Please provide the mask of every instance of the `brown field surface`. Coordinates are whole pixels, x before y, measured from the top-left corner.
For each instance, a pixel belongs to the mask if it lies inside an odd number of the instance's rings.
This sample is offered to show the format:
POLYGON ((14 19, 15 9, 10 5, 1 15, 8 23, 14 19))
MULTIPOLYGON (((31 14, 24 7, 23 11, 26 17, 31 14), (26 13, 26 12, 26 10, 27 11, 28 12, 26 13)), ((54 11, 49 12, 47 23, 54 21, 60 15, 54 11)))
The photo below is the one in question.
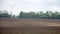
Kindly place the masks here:
POLYGON ((60 34, 60 19, 29 19, 23 18, 25 19, 21 18, 0 18, 0 34, 60 34))

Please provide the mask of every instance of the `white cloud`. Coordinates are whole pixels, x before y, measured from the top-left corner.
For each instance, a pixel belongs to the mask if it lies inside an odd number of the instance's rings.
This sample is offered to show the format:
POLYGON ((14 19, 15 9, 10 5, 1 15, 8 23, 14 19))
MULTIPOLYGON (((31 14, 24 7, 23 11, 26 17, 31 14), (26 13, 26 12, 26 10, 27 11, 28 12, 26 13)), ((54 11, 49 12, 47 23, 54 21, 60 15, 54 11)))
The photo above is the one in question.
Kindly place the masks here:
MULTIPOLYGON (((21 10, 24 11, 28 12, 29 11, 35 11, 44 10, 42 11, 52 10, 56 11, 56 10, 60 11, 60 4, 59 0, 4 0, 2 7, 3 10, 6 10, 11 11, 15 14, 20 12, 21 10)), ((0 4, 1 6, 1 2, 0 4)))
POLYGON ((48 2, 55 2, 57 0, 45 0, 48 2))
POLYGON ((53 11, 60 11, 60 7, 56 6, 52 6, 51 9, 53 11))
POLYGON ((15 4, 16 2, 16 0, 3 0, 6 2, 4 3, 15 4))

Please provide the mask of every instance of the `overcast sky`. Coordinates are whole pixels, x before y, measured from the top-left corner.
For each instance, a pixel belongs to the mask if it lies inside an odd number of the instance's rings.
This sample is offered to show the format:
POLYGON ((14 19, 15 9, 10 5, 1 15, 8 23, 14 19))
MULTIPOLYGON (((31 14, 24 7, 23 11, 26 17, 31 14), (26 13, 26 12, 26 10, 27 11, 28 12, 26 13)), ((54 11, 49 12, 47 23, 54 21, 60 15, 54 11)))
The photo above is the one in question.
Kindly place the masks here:
POLYGON ((36 11, 34 12, 39 11, 48 11, 46 10, 53 11, 60 11, 60 0, 0 0, 0 10, 7 10, 13 12, 13 14, 17 14, 21 11, 29 12, 32 11, 36 11))

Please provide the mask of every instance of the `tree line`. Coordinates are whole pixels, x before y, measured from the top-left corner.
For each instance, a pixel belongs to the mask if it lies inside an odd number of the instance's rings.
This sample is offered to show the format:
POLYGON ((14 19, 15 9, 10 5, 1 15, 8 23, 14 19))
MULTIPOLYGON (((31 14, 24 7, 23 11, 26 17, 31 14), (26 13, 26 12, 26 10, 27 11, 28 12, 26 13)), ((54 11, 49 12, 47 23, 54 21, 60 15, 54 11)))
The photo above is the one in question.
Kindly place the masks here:
POLYGON ((14 18, 16 16, 11 14, 13 13, 11 13, 9 14, 7 10, 1 11, 0 9, 0 18, 14 18))
POLYGON ((46 19, 60 19, 60 13, 58 12, 47 11, 44 13, 43 11, 37 12, 39 13, 32 12, 28 12, 28 13, 21 11, 19 14, 19 18, 35 18, 46 19))
POLYGON ((56 12, 48 11, 44 12, 42 11, 35 13, 37 12, 25 12, 21 11, 18 16, 13 15, 8 13, 8 11, 7 10, 1 11, 0 9, 0 19, 1 17, 6 18, 32 18, 45 19, 60 19, 60 12, 56 12))

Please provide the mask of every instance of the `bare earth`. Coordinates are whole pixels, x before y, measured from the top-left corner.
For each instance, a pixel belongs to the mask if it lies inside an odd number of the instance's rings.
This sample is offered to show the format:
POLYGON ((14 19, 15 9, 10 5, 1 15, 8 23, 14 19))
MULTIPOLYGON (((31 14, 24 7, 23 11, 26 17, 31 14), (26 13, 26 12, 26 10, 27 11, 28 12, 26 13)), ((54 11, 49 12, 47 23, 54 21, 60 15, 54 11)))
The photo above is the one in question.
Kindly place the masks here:
POLYGON ((24 19, 22 18, 23 19, 19 18, 14 18, 16 19, 10 18, 11 19, 7 18, 0 18, 0 34, 60 34, 60 19, 24 19))

